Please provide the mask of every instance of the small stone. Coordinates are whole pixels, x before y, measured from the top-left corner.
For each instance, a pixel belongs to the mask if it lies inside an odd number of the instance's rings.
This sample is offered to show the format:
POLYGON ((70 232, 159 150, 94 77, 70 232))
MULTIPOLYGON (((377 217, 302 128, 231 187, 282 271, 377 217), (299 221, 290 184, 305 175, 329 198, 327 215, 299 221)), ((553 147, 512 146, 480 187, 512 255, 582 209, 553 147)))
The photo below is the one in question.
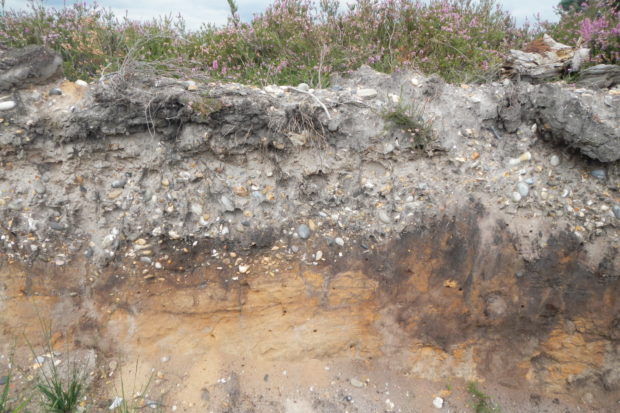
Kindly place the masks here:
POLYGON ((161 263, 159 262, 155 262, 155 264, 154 265, 156 269, 162 269, 163 267, 161 263))
MULTIPOLYGON (((190 211, 197 216, 201 216, 203 212, 203 209, 201 205, 197 203, 192 203, 190 206, 190 211)), ((207 219, 208 221, 208 218, 207 219)))
POLYGON ((63 224, 58 222, 52 221, 49 225, 50 228, 57 231, 64 231, 66 228, 67 227, 63 224))
POLYGON ((378 217, 380 220, 381 221, 386 224, 390 224, 392 221, 389 215, 383 210, 379 210, 378 213, 378 217))
POLYGON ((299 85, 298 83, 297 89, 298 89, 305 92, 309 91, 309 85, 305 83, 300 83, 299 85))
POLYGON ((305 224, 300 224, 297 229, 297 233, 301 239, 308 239, 310 235, 310 228, 305 224))
POLYGON ((7 207, 10 210, 21 210, 23 207, 24 201, 21 199, 15 199, 8 204, 7 207))
POLYGON ((238 196, 241 197, 246 197, 250 194, 249 193, 246 187, 242 186, 238 186, 233 188, 233 193, 238 196))
POLYGON ((170 183, 168 179, 167 178, 163 178, 161 181, 161 185, 165 187, 168 187, 170 183))
POLYGON ((535 181, 535 179, 530 177, 531 178, 527 178, 523 181, 527 184, 530 185, 534 185, 535 181))
POLYGON ((252 191, 251 194, 252 198, 256 199, 259 203, 263 202, 266 199, 264 195, 259 191, 252 191))
POLYGON ((435 397, 433 401, 433 406, 438 409, 441 409, 443 406, 444 400, 440 397, 435 397))
POLYGON ((620 206, 618 205, 614 205, 612 208, 613 213, 616 218, 619 219, 620 219, 620 206))
POLYGON ((520 193, 518 192, 513 192, 512 195, 512 199, 514 202, 518 202, 521 201, 522 197, 520 193))
POLYGON ((123 398, 116 396, 113 400, 110 406, 109 405, 109 410, 114 410, 121 406, 123 401, 123 398))
POLYGON ((16 107, 16 102, 14 101, 3 101, 5 102, 0 102, 0 111, 10 110, 16 107))
POLYGON ((335 240, 334 240, 337 245, 343 247, 345 243, 343 239, 339 237, 336 237, 335 240))
POLYGON ((118 362, 115 360, 113 360, 109 362, 108 366, 110 371, 113 372, 115 371, 118 365, 118 362))
POLYGON ((357 92, 357 96, 363 98, 368 99, 377 96, 377 92, 375 89, 369 88, 366 88, 362 89, 358 89, 357 92))
POLYGON ((556 155, 552 155, 550 159, 550 162, 551 166, 558 166, 560 163, 560 158, 556 155))
POLYGON ((233 203, 229 198, 224 195, 222 195, 220 199, 221 204, 223 205, 226 211, 230 211, 231 212, 235 210, 234 204, 233 203))
POLYGON ((480 153, 478 152, 473 152, 470 157, 471 160, 473 161, 477 160, 480 156, 480 153))
POLYGON ((411 83, 415 86, 419 86, 419 80, 416 78, 411 78, 411 83))
POLYGON ((186 82, 186 89, 189 91, 194 91, 198 89, 198 85, 194 81, 190 80, 186 82))
POLYGON ((307 134, 305 133, 297 134, 299 133, 288 132, 288 137, 292 144, 296 146, 302 146, 306 144, 307 140, 307 134))
POLYGON ((606 179, 606 174, 605 170, 600 169, 596 169, 596 170, 591 171, 591 174, 594 178, 602 180, 606 179))
POLYGON ((75 81, 75 84, 81 87, 88 87, 88 83, 85 81, 80 79, 75 81))
POLYGON ((353 387, 360 388, 364 387, 364 383, 361 381, 355 378, 351 378, 350 381, 350 382, 353 387))
POLYGON ((33 188, 36 193, 40 195, 41 195, 45 194, 46 190, 46 189, 42 182, 38 180, 33 184, 33 188))
POLYGON ((279 86, 275 85, 267 85, 269 86, 264 87, 265 92, 266 92, 275 96, 278 97, 284 96, 285 93, 284 92, 279 86))
POLYGON ((48 93, 49 96, 55 96, 62 95, 62 93, 61 89, 57 88, 53 88, 49 90, 48 93))
POLYGON ((250 268, 250 266, 248 265, 239 265, 238 269, 240 273, 245 274, 243 273, 247 273, 250 268))
POLYGON ((107 195, 108 199, 113 200, 117 198, 123 193, 122 189, 116 189, 112 191, 110 191, 107 195))
POLYGON ((312 220, 310 219, 308 222, 308 227, 309 227, 311 231, 315 231, 317 228, 316 223, 312 220))
POLYGON ((321 259, 323 256, 323 254, 321 250, 320 250, 316 252, 315 256, 315 260, 317 261, 321 260, 321 259))
POLYGON ((517 185, 517 190, 521 197, 526 197, 529 193, 529 186, 524 182, 519 182, 517 185))
POLYGON ((127 182, 127 180, 125 179, 119 179, 121 180, 116 180, 112 182, 111 186, 113 187, 111 188, 124 188, 127 182))

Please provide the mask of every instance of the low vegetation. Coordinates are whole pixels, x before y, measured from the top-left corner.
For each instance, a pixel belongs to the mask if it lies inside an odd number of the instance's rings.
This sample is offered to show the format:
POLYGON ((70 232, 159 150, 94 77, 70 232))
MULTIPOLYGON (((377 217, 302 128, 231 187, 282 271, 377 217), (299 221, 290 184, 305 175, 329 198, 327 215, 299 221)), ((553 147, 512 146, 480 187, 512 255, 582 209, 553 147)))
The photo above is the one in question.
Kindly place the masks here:
POLYGON ((472 409, 477 413, 502 413, 498 406, 493 406, 489 397, 489 396, 484 393, 480 390, 475 382, 469 382, 467 388, 468 393, 472 396, 472 409))
POLYGON ((410 140, 412 149, 425 149, 433 138, 433 133, 431 123, 423 118, 423 109, 419 107, 408 107, 398 103, 396 106, 385 111, 382 116, 388 126, 400 129, 405 136, 406 139, 410 140))
POLYGON ((0 390, 0 413, 18 413, 24 411, 25 407, 29 403, 29 399, 15 400, 11 399, 10 391, 11 387, 13 365, 12 364, 12 358, 13 357, 9 358, 8 369, 6 373, 6 376, 2 376, 4 382, 0 390))
POLYGON ((235 0, 227 0, 232 14, 224 28, 206 24, 197 30, 187 30, 182 17, 164 16, 149 22, 138 22, 119 17, 94 3, 79 2, 59 9, 48 8, 38 0, 30 0, 27 11, 1 10, 0 19, 0 43, 13 47, 41 43, 59 52, 64 58, 66 76, 71 79, 91 79, 119 69, 128 56, 166 68, 177 68, 183 76, 205 74, 212 78, 262 85, 307 83, 314 87, 327 85, 330 73, 352 71, 365 64, 385 73, 413 67, 427 73, 438 73, 450 82, 485 80, 493 77, 506 53, 547 32, 560 41, 573 45, 580 40, 592 48, 591 63, 604 62, 619 63, 620 30, 616 0, 590 0, 584 3, 562 0, 569 6, 558 9, 561 19, 559 23, 538 22, 520 25, 493 0, 433 0, 426 2, 415 0, 360 0, 345 3, 338 0, 276 0, 264 11, 246 22, 240 20, 235 0))

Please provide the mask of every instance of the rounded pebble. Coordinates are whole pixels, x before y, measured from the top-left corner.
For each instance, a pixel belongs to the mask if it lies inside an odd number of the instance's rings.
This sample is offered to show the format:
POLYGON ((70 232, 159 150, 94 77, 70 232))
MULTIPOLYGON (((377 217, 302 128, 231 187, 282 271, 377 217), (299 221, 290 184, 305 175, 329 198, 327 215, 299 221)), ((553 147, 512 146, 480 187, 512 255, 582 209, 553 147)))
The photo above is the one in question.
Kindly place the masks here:
POLYGON ((10 110, 16 107, 16 102, 14 101, 3 101, 5 102, 0 102, 0 111, 6 110, 10 110))
POLYGON ((519 202, 522 198, 521 194, 518 192, 513 192, 512 195, 512 200, 515 202, 519 202))
POLYGON ((620 206, 618 205, 614 205, 612 208, 612 210, 614 214, 617 219, 620 219, 620 206))
POLYGON ((342 238, 338 237, 336 238, 334 239, 336 240, 334 240, 336 244, 342 247, 343 245, 344 247, 344 240, 342 238))
POLYGON ((560 158, 556 155, 552 155, 550 159, 550 162, 551 166, 558 166, 560 163, 560 158))
POLYGON ((33 188, 34 190, 37 194, 41 195, 45 194, 46 190, 45 186, 39 181, 38 180, 33 184, 33 188))
POLYGON ((235 207, 233 203, 229 198, 224 195, 222 195, 220 199, 221 204, 223 205, 226 211, 234 211, 235 207))
POLYGON ((391 219, 387 213, 385 211, 381 210, 378 213, 378 217, 383 223, 387 224, 391 223, 391 219))
POLYGON ((48 91, 48 95, 52 96, 57 95, 55 96, 62 95, 62 91, 58 88, 53 88, 48 91))
POLYGON ((435 397, 433 401, 433 406, 438 409, 440 409, 443 407, 444 401, 441 397, 435 397))
POLYGON ((529 186, 524 182, 519 182, 517 185, 517 190, 521 197, 526 197, 529 193, 529 186))
POLYGON ((124 188, 127 182, 127 180, 125 179, 120 179, 122 180, 116 180, 111 183, 112 188, 124 188))
POLYGON ((605 170, 600 169, 596 169, 596 170, 591 171, 591 175, 595 178, 602 180, 603 180, 606 178, 606 174, 605 170))
POLYGON ((364 383, 359 380, 355 378, 351 378, 350 381, 351 385, 354 387, 360 388, 364 387, 364 383))
POLYGON ((301 239, 308 239, 310 235, 310 228, 305 224, 300 224, 297 229, 297 233, 301 239))

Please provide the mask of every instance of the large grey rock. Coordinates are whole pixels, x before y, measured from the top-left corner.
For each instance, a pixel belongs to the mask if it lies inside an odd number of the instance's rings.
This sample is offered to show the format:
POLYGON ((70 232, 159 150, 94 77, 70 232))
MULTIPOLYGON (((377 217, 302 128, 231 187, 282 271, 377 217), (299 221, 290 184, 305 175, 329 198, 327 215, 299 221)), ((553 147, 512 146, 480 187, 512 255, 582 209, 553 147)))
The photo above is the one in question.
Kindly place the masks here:
POLYGON ((6 91, 16 87, 22 87, 34 84, 42 84, 62 75, 62 58, 53 51, 42 46, 33 45, 18 49, 0 50, 0 91, 6 91))
POLYGON ((620 84, 620 66, 616 65, 607 65, 601 64, 586 69, 581 72, 578 84, 581 86, 593 88, 609 88, 614 86, 620 84))
POLYGON ((532 93, 525 92, 530 96, 532 106, 530 114, 538 124, 540 133, 543 137, 577 149, 590 158, 605 162, 612 162, 620 160, 620 100, 617 96, 612 98, 617 104, 606 105, 603 97, 604 91, 584 93, 565 88, 557 84, 539 85, 532 93))
POLYGON ((577 53, 577 59, 573 59, 575 52, 571 46, 565 45, 557 42, 549 36, 545 34, 542 39, 535 40, 529 44, 525 51, 519 50, 511 50, 503 65, 504 74, 510 77, 515 77, 521 80, 538 83, 550 80, 561 76, 571 64, 579 67, 581 63, 583 52, 577 53))

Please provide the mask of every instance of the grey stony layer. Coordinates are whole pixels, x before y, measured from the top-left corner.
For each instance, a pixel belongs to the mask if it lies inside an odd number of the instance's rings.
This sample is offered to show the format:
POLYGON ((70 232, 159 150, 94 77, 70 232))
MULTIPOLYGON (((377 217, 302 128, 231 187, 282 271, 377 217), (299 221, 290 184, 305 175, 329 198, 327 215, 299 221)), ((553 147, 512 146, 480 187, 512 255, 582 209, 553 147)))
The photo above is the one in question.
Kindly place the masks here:
POLYGON ((553 220, 586 240, 598 237, 618 240, 615 200, 620 183, 617 163, 605 166, 605 178, 582 182, 589 165, 578 157, 563 153, 561 163, 554 147, 540 143, 538 137, 562 130, 572 131, 573 122, 579 122, 593 136, 606 157, 583 145, 582 152, 611 161, 618 159, 620 151, 613 156, 618 132, 609 126, 618 112, 614 107, 620 97, 608 91, 585 92, 560 86, 537 86, 493 83, 481 86, 453 86, 412 72, 388 76, 364 68, 345 79, 333 79, 332 89, 300 91, 295 88, 272 87, 261 89, 234 84, 201 84, 188 90, 188 83, 167 79, 117 79, 90 86, 85 97, 72 102, 69 95, 48 96, 37 88, 14 92, 19 109, 4 112, 0 129, 0 249, 13 258, 52 260, 61 266, 79 252, 104 264, 121 253, 142 257, 152 245, 169 240, 190 243, 203 239, 238 243, 245 247, 265 247, 282 236, 294 244, 320 236, 349 246, 353 238, 382 239, 474 196, 486 205, 520 218, 553 220), (417 128, 402 128, 386 120, 386 113, 404 111, 431 129, 435 139, 421 149, 416 141, 417 128), (556 107, 542 98, 555 95, 559 102, 575 100, 597 112, 580 111, 581 118, 547 122, 556 107))

